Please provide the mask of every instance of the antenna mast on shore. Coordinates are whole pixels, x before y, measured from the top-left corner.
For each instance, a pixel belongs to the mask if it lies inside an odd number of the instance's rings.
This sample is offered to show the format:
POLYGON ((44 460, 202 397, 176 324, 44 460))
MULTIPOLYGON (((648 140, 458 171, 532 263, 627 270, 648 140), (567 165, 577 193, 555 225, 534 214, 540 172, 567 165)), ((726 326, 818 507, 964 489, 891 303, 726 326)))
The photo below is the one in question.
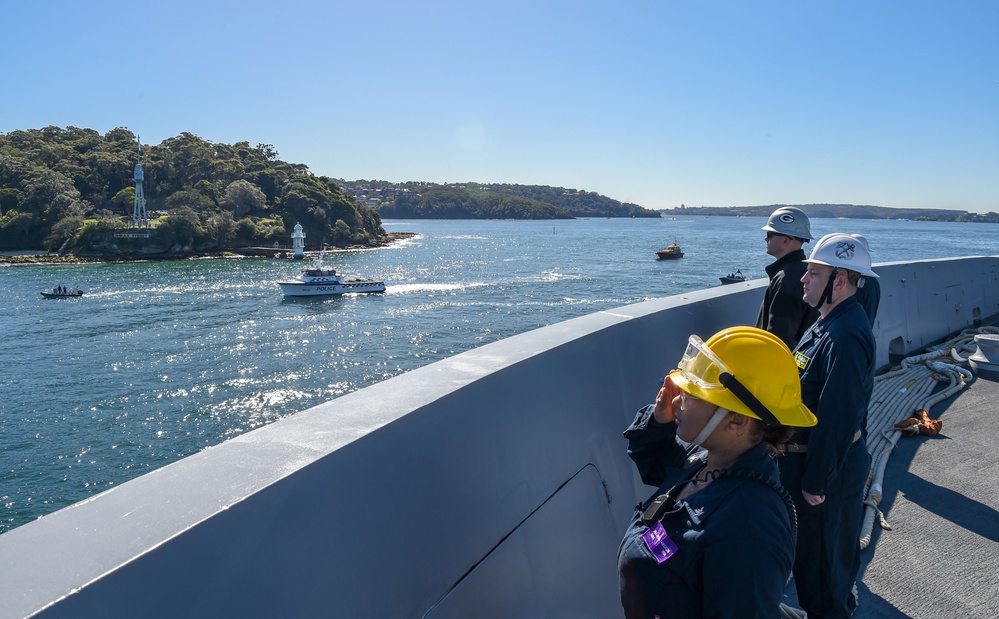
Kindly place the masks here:
POLYGON ((134 228, 149 228, 149 222, 146 211, 142 183, 143 185, 143 172, 141 164, 141 139, 137 135, 138 147, 138 156, 137 163, 134 169, 135 194, 132 219, 134 228))

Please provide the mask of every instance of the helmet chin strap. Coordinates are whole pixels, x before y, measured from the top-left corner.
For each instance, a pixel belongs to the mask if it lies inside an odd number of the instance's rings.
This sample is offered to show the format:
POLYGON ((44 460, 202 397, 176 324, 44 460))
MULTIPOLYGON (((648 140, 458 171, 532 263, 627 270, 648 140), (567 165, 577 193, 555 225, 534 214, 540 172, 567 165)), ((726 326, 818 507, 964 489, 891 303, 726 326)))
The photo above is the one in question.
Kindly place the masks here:
POLYGON ((820 308, 826 304, 832 302, 832 295, 834 282, 838 274, 838 268, 834 267, 830 275, 829 279, 819 300, 817 305, 814 307, 820 308))
POLYGON ((702 446, 703 443, 721 422, 724 417, 730 412, 726 409, 718 407, 712 417, 707 422, 698 435, 692 442, 697 445, 702 446))

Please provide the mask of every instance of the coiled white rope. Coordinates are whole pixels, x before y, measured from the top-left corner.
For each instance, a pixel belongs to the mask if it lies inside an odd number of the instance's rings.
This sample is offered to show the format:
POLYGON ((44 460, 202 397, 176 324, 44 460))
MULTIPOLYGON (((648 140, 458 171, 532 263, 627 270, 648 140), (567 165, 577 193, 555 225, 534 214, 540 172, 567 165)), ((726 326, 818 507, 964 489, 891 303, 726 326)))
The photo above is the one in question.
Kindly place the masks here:
POLYGON ((868 414, 868 449, 872 457, 872 464, 865 490, 864 516, 860 540, 861 549, 866 548, 871 540, 875 516, 883 529, 891 528, 878 506, 882 497, 882 483, 889 456, 903 433, 894 425, 909 418, 919 409, 929 410, 935 404, 950 397, 965 387, 973 377, 970 371, 957 365, 965 363, 968 356, 978 350, 973 337, 980 333, 999 333, 999 328, 993 327, 963 330, 959 335, 939 345, 929 348, 928 352, 904 359, 899 367, 876 377, 868 414), (938 382, 948 382, 947 387, 934 394, 938 382))

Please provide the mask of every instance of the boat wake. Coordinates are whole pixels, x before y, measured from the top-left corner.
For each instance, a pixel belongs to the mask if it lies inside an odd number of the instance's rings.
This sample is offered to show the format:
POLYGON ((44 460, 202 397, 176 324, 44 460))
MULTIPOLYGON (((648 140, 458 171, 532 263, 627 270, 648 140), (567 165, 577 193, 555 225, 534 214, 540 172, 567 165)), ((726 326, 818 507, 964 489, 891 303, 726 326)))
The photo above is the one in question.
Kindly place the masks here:
POLYGON ((547 282, 574 281, 583 281, 589 279, 587 275, 580 273, 566 273, 555 270, 547 270, 541 272, 536 276, 538 281, 547 282))
POLYGON ((436 284, 428 283, 389 285, 386 290, 386 294, 407 294, 419 292, 436 291, 457 291, 488 286, 486 282, 473 282, 471 283, 440 283, 436 284))

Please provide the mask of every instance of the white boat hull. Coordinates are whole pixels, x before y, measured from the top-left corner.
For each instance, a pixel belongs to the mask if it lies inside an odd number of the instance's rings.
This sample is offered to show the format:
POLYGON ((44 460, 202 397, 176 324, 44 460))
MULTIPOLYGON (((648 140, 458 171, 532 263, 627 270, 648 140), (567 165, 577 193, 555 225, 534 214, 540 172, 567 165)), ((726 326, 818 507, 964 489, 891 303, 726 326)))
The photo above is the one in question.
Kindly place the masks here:
POLYGON ((317 283, 295 282, 278 282, 285 296, 325 296, 355 293, 371 293, 384 292, 386 288, 384 282, 369 280, 350 280, 339 283, 317 283))

